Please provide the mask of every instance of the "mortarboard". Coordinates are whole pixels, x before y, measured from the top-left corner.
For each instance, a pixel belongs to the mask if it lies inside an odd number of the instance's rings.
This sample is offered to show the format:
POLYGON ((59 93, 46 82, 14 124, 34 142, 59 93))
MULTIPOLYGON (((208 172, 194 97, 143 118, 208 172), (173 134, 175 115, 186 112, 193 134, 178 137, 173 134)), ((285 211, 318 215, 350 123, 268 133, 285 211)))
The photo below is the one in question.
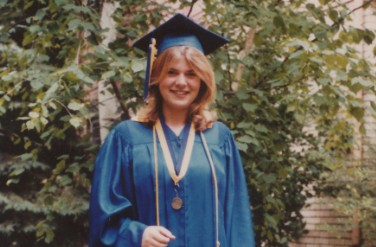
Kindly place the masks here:
POLYGON ((205 55, 212 53, 214 51, 223 45, 229 42, 229 40, 211 31, 196 23, 187 17, 181 14, 177 14, 170 19, 153 30, 134 42, 133 46, 142 50, 148 53, 145 81, 144 90, 144 99, 147 99, 150 77, 153 62, 158 54, 171 47, 178 46, 188 46, 195 47, 205 55))

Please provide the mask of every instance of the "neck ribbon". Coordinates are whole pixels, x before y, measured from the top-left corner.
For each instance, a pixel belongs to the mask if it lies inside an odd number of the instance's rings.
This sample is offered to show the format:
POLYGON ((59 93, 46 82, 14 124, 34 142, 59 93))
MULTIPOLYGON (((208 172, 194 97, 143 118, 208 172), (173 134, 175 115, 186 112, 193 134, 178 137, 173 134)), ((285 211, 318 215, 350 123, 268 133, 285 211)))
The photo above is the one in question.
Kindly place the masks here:
POLYGON ((166 134, 168 126, 165 124, 164 120, 160 120, 164 118, 161 118, 156 121, 155 126, 158 138, 160 142, 167 168, 176 186, 180 180, 184 177, 187 171, 189 164, 192 152, 194 141, 195 135, 195 131, 193 123, 187 123, 183 130, 182 134, 183 140, 183 144, 178 153, 178 157, 172 156, 170 151, 172 148, 170 138, 166 138, 166 134))

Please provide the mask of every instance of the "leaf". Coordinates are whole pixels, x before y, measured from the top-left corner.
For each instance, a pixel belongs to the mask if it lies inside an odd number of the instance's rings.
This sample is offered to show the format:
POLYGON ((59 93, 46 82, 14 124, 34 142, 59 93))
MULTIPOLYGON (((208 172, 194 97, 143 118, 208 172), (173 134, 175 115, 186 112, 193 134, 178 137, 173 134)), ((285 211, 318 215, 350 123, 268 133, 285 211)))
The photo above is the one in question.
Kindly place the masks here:
POLYGON ((269 224, 274 228, 278 227, 277 226, 277 222, 274 218, 274 217, 269 214, 265 214, 265 218, 268 224, 269 224))
POLYGON ((131 67, 133 72, 136 73, 137 73, 144 70, 146 65, 145 66, 145 61, 143 60, 133 60, 131 63, 131 67))
POLYGON ((287 48, 288 47, 304 48, 302 49, 307 50, 310 48, 310 43, 307 41, 305 40, 295 39, 291 41, 290 40, 287 44, 287 48))
POLYGON ((258 105, 247 103, 243 103, 242 105, 243 109, 247 111, 248 112, 254 112, 256 110, 257 106, 258 105))
POLYGON ((71 102, 68 104, 68 108, 72 110, 77 111, 83 108, 83 104, 75 102, 71 102))
POLYGON ((249 95, 245 90, 239 90, 239 92, 238 90, 236 94, 237 98, 239 98, 241 100, 245 100, 249 99, 250 96, 249 95))
POLYGON ((268 133, 269 131, 264 125, 258 124, 254 126, 254 127, 257 132, 264 133, 268 133))
POLYGON ((292 59, 298 58, 296 59, 298 59, 302 57, 307 57, 306 55, 306 51, 302 50, 298 50, 290 54, 289 58, 292 59))
POLYGON ((39 9, 35 15, 35 17, 34 15, 35 20, 40 21, 44 18, 46 14, 46 10, 44 9, 39 9))
POLYGON ((52 242, 54 238, 55 235, 52 229, 50 228, 49 227, 46 231, 46 235, 45 242, 48 244, 52 242))
POLYGON ((93 84, 94 82, 94 80, 93 80, 88 76, 81 70, 77 67, 76 67, 70 71, 75 74, 77 77, 79 79, 89 84, 93 84))
POLYGON ((82 22, 81 25, 84 29, 92 32, 96 32, 97 31, 95 27, 92 23, 86 22, 82 22))
POLYGON ((299 112, 294 112, 294 117, 296 121, 300 124, 304 124, 305 120, 305 115, 299 112))
POLYGON ((33 119, 35 119, 39 117, 41 115, 37 112, 32 111, 30 112, 29 112, 28 116, 33 119))
POLYGON ((6 186, 9 186, 13 184, 18 184, 19 182, 19 178, 10 178, 12 179, 8 179, 6 182, 6 186))
POLYGON ((326 65, 330 68, 339 68, 345 70, 348 63, 348 58, 347 58, 344 56, 336 54, 326 55, 326 65))
POLYGON ((240 151, 247 152, 248 148, 248 145, 244 143, 238 142, 237 141, 237 146, 240 151))
POLYGON ((59 86, 60 85, 56 82, 54 82, 47 91, 45 95, 44 100, 48 100, 53 97, 54 97, 54 93, 58 90, 59 86))
POLYGON ((116 72, 112 70, 111 70, 109 71, 108 71, 102 74, 102 80, 107 80, 111 78, 116 75, 116 72))
POLYGON ((334 10, 330 10, 329 12, 329 16, 333 22, 337 22, 338 20, 338 12, 334 10))
POLYGON ((25 171, 25 169, 21 167, 22 168, 18 168, 14 170, 14 171, 9 174, 9 176, 19 176, 21 174, 25 171))
POLYGON ((283 16, 277 15, 279 16, 275 16, 273 19, 273 24, 277 27, 281 29, 282 29, 283 32, 287 31, 286 30, 285 22, 284 21, 282 17, 283 16))
POLYGON ((364 109, 359 107, 351 107, 350 110, 350 114, 355 117, 358 121, 361 121, 362 117, 363 119, 364 113, 364 109))
POLYGON ((35 128, 35 124, 31 121, 30 120, 26 122, 26 126, 28 130, 31 130, 35 128))
POLYGON ((31 43, 34 39, 35 38, 34 35, 26 34, 24 37, 23 41, 22 39, 22 44, 23 46, 27 46, 27 45, 31 44, 31 43))
POLYGON ((270 184, 275 182, 277 178, 275 174, 266 174, 268 175, 264 175, 262 178, 265 183, 270 184))
POLYGON ((132 83, 133 82, 133 78, 129 72, 125 72, 127 73, 124 73, 123 78, 124 82, 128 83, 132 83))
POLYGON ((364 87, 369 88, 374 86, 374 83, 372 81, 359 77, 354 77, 356 78, 352 78, 351 81, 352 85, 357 84, 359 84, 364 87))
POLYGON ((41 89, 43 86, 43 84, 40 80, 34 79, 35 80, 31 80, 30 83, 31 87, 36 91, 41 89))
POLYGON ((242 135, 241 137, 237 138, 238 142, 247 143, 252 143, 253 138, 247 135, 242 135))
POLYGON ((237 126, 237 128, 242 129, 247 129, 251 127, 252 125, 252 123, 250 122, 240 122, 237 126))
POLYGON ((331 79, 327 78, 318 78, 317 81, 318 82, 322 85, 328 85, 331 81, 331 79))
POLYGON ((57 108, 56 104, 52 101, 49 101, 48 103, 48 107, 49 105, 52 109, 56 110, 57 108))
POLYGON ((68 24, 69 30, 74 31, 76 30, 79 25, 80 25, 81 21, 80 19, 72 19, 74 20, 70 20, 68 24))
POLYGON ((81 125, 81 119, 78 117, 72 117, 69 121, 71 125, 75 127, 76 128, 80 127, 81 125))
POLYGON ((373 31, 366 29, 364 35, 364 37, 363 38, 366 43, 366 44, 371 45, 373 42, 375 38, 375 33, 373 31))
POLYGON ((12 82, 10 81, 14 80, 14 78, 16 74, 16 72, 14 71, 11 72, 2 76, 1 79, 6 82, 12 82))
POLYGON ((32 25, 29 27, 29 31, 32 33, 36 33, 40 31, 41 31, 41 27, 38 25, 32 25))
POLYGON ((59 182, 61 186, 66 186, 72 184, 72 179, 68 176, 66 175, 64 175, 59 178, 59 182))

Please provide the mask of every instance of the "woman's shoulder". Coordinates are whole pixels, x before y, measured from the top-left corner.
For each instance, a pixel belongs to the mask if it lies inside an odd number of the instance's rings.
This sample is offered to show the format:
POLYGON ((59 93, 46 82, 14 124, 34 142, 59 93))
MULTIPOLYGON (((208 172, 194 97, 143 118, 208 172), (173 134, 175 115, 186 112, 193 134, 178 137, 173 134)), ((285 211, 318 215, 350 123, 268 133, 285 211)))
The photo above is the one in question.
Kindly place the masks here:
POLYGON ((121 122, 120 122, 115 126, 113 130, 120 138, 124 140, 124 142, 132 145, 151 142, 152 140, 152 129, 147 123, 130 119, 131 120, 125 120, 121 122))
POLYGON ((209 144, 224 145, 224 144, 228 139, 232 137, 232 135, 231 131, 228 126, 227 126, 223 123, 219 121, 214 121, 211 126, 204 131, 203 132, 208 143, 209 144))
POLYGON ((230 129, 227 125, 222 122, 218 120, 214 122, 213 122, 206 131, 219 132, 217 133, 224 134, 231 134, 231 130, 230 129))
POLYGON ((146 128, 150 128, 148 124, 142 121, 140 121, 133 119, 127 119, 129 120, 124 120, 116 124, 114 128, 118 130, 132 129, 133 130, 143 130, 146 128))

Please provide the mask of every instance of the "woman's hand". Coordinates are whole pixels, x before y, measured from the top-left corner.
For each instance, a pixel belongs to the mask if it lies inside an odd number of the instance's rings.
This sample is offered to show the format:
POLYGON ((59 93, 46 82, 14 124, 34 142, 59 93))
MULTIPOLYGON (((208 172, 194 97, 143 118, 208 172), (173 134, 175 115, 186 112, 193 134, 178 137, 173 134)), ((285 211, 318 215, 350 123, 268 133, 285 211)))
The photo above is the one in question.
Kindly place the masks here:
POLYGON ((163 227, 159 226, 150 226, 145 229, 143 234, 142 237, 142 247, 167 247, 170 240, 176 239, 175 238, 175 237, 170 231, 163 227))

